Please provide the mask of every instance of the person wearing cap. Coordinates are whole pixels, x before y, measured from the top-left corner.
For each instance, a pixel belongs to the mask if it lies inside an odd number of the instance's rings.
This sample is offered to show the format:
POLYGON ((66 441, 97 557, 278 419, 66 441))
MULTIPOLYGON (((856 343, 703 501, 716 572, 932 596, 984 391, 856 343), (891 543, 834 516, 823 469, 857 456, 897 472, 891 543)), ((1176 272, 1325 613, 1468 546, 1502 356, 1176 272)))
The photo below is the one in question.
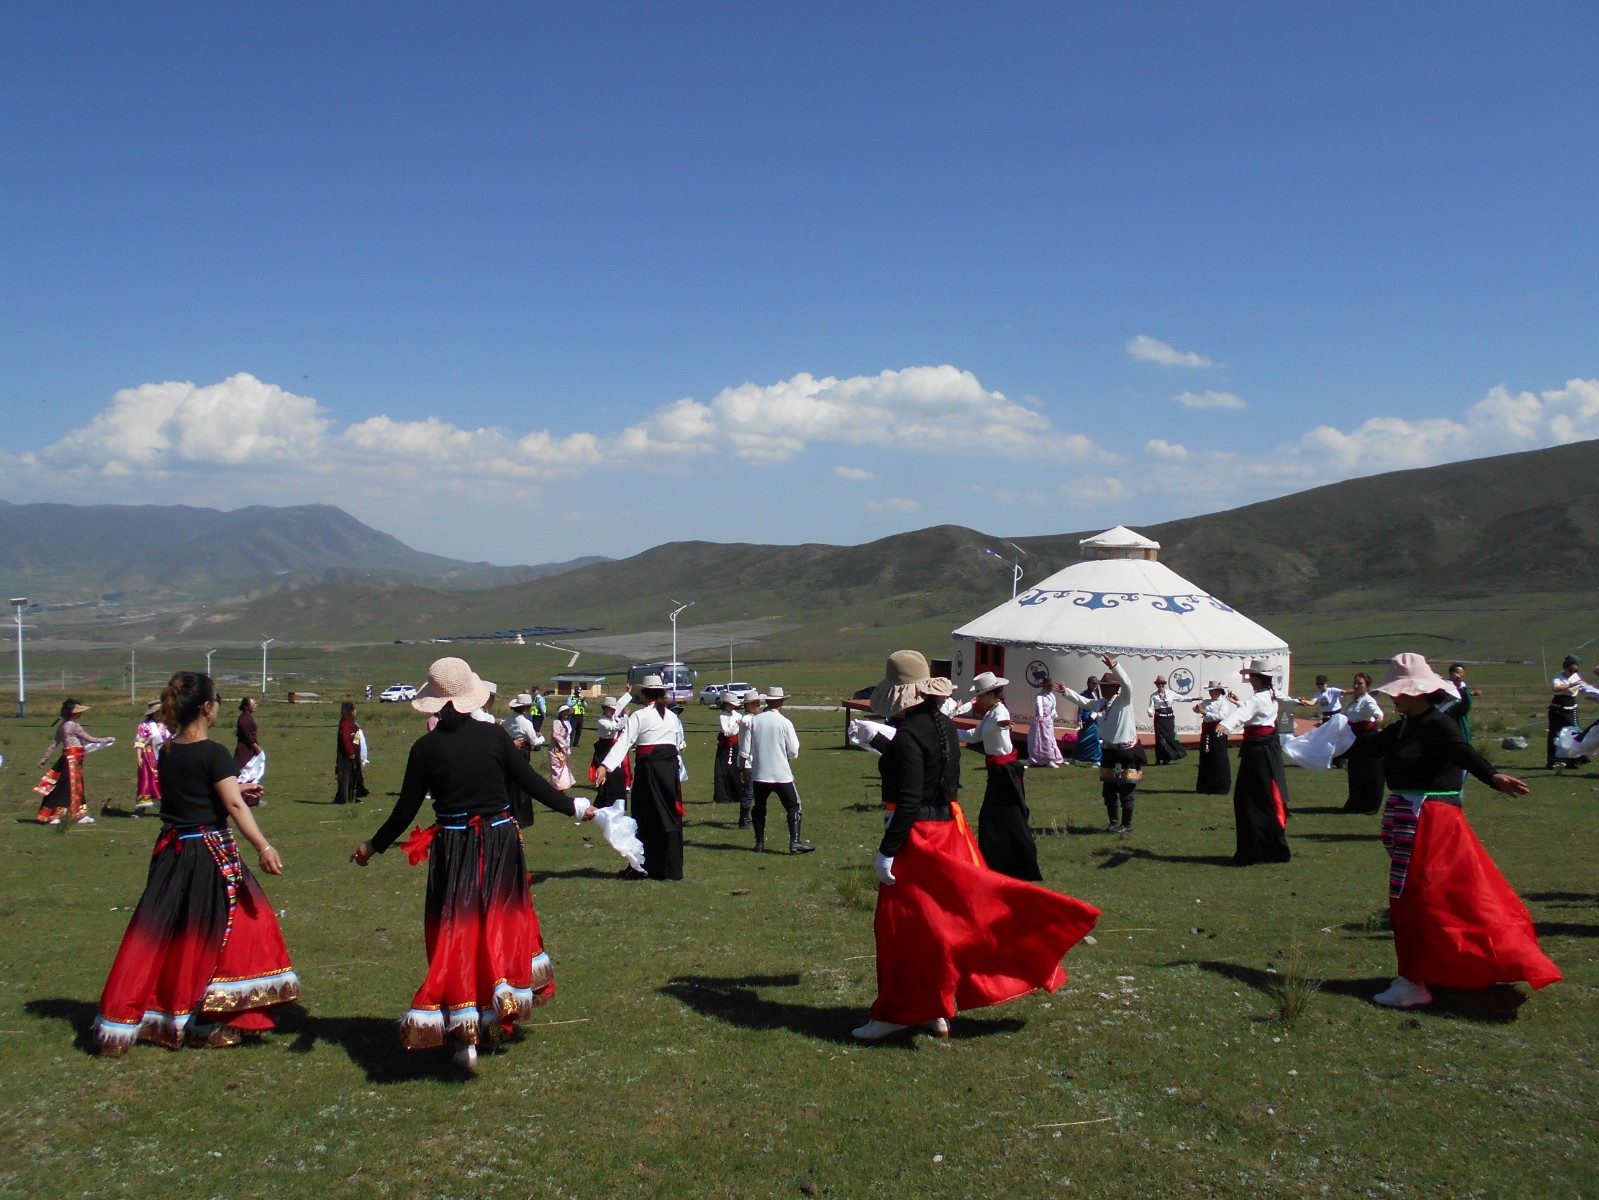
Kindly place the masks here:
POLYGON ((1107 652, 1101 658, 1109 670, 1098 680, 1100 695, 1094 698, 1065 688, 1062 693, 1083 711, 1094 713, 1098 721, 1101 747, 1099 776, 1103 801, 1107 814, 1106 832, 1124 834, 1132 831, 1137 787, 1148 760, 1139 741, 1131 700, 1131 683, 1125 669, 1107 652))
POLYGON ((880 883, 874 924, 877 991, 868 1022, 852 1031, 854 1037, 865 1042, 923 1029, 947 1038, 950 1020, 958 1011, 996 1004, 1041 988, 1053 992, 1066 980, 1060 961, 1093 927, 1100 913, 1091 905, 989 869, 972 846, 959 820, 960 752, 955 726, 939 709, 953 689, 948 679, 932 678, 926 657, 905 649, 889 656, 885 677, 872 693, 872 708, 892 723, 894 737, 884 738, 878 764, 885 805, 892 810, 873 864, 880 883))
POLYGON ((1525 982, 1536 990, 1562 979, 1560 971, 1541 951, 1529 913, 1473 833, 1462 809, 1460 785, 1463 770, 1504 795, 1524 796, 1531 790, 1524 781, 1500 772, 1462 738, 1458 724, 1437 706, 1458 693, 1419 653, 1402 653, 1392 658, 1384 681, 1376 690, 1392 697, 1402 719, 1348 747, 1348 757, 1381 760, 1388 792, 1381 834, 1390 858, 1389 907, 1399 973, 1389 988, 1372 998, 1380 1005, 1405 1009, 1431 1003, 1433 986, 1478 990, 1502 983, 1525 982))
POLYGON ((816 848, 802 838, 802 807, 791 764, 799 755, 801 747, 795 726, 781 710, 787 696, 782 686, 774 686, 761 696, 766 708, 752 719, 748 737, 741 752, 741 761, 752 782, 753 797, 752 816, 755 852, 764 852, 767 809, 770 796, 775 793, 785 810, 789 834, 789 854, 811 853, 816 848))
POLYGON ((743 723, 738 709, 742 698, 738 694, 725 690, 719 696, 718 727, 713 772, 713 804, 739 804, 743 791, 743 781, 740 758, 740 735, 743 723))
POLYGON ((159 718, 162 702, 158 699, 148 704, 143 719, 135 729, 134 756, 136 768, 136 797, 134 813, 137 817, 156 811, 160 803, 159 760, 160 747, 171 735, 159 718))
POLYGON ((1317 710, 1318 725, 1325 724, 1341 711, 1342 705, 1343 689, 1331 685, 1328 675, 1318 673, 1315 677, 1316 692, 1308 698, 1294 698, 1293 703, 1302 707, 1312 707, 1317 710))
POLYGON ((683 812, 680 775, 681 752, 687 744, 680 718, 668 707, 666 685, 658 674, 643 678, 639 688, 645 703, 626 718, 616 740, 596 773, 597 785, 603 787, 612 774, 619 770, 631 751, 634 755, 632 814, 637 823, 637 835, 645 850, 645 873, 654 880, 679 881, 683 878, 683 812))
POLYGON ((542 735, 542 729, 547 713, 547 701, 544 693, 537 685, 530 687, 531 704, 529 714, 529 719, 536 734, 542 735))
POLYGON ((1207 685, 1207 700, 1194 704, 1194 710, 1202 718, 1195 792, 1206 795, 1226 795, 1232 791, 1232 778, 1227 735, 1220 727, 1220 722, 1231 710, 1232 706, 1226 697, 1226 687, 1221 681, 1210 681, 1207 685))
POLYGON ((115 744, 115 737, 96 737, 90 734, 76 718, 91 707, 70 697, 61 704, 51 743, 38 762, 42 770, 54 755, 55 760, 32 791, 42 799, 36 818, 39 824, 60 825, 64 808, 69 822, 85 825, 96 823, 87 810, 83 765, 87 747, 115 744))
POLYGON ((1024 772, 1012 743, 1010 713, 1003 701, 1003 690, 1010 680, 985 670, 974 677, 971 711, 980 718, 979 725, 958 732, 962 744, 980 744, 984 753, 987 780, 978 823, 978 843, 983 857, 991 869, 1014 878, 1035 881, 1042 879, 1025 796, 1024 772))
POLYGON ((570 705, 569 721, 571 728, 571 745, 574 750, 580 745, 587 710, 586 701, 582 693, 581 685, 575 685, 568 701, 570 705))
POLYGON ((750 829, 753 825, 752 811, 754 783, 748 771, 742 768, 748 751, 750 731, 754 718, 762 709, 762 699, 759 690, 751 689, 742 695, 742 709, 739 715, 739 731, 737 747, 737 754, 740 767, 740 808, 739 829, 750 829))
POLYGON ((102 991, 93 1033, 103 1056, 120 1056, 140 1040, 175 1051, 185 1046, 228 1048, 274 1028, 273 1009, 299 998, 300 985, 270 901, 239 853, 238 840, 255 849, 259 870, 276 877, 283 874, 283 858, 269 842, 247 802, 253 787, 240 784, 230 752, 209 736, 222 708, 212 678, 197 671, 174 674, 162 693, 162 720, 172 733, 160 756, 161 830, 152 850, 144 890, 137 902, 102 991))
POLYGON ((1546 763, 1546 769, 1575 765, 1571 760, 1563 759, 1556 754, 1556 742, 1561 730, 1578 725, 1578 697, 1586 695, 1599 700, 1599 691, 1586 682, 1579 671, 1580 659, 1574 655, 1568 655, 1563 660, 1561 670, 1552 680, 1553 693, 1548 710, 1548 725, 1546 763))
MULTIPOLYGON (((1383 808, 1384 779, 1380 760, 1366 757, 1351 758, 1342 756, 1346 770, 1347 796, 1344 811, 1357 814, 1375 814, 1383 808)), ((1375 734, 1386 716, 1372 692, 1372 676, 1364 671, 1354 674, 1350 690, 1342 694, 1341 711, 1357 741, 1375 734)))
POLYGON ((501 725, 472 719, 489 698, 485 684, 463 659, 450 657, 434 661, 412 707, 437 717, 436 725, 412 744, 395 809, 374 836, 356 846, 350 860, 364 868, 374 855, 384 853, 415 818, 424 799, 431 794, 436 822, 426 830, 417 830, 402 844, 412 864, 429 859, 425 925, 429 969, 400 1025, 400 1042, 407 1050, 454 1044, 456 1064, 469 1070, 476 1067, 478 1045, 496 1045, 554 993, 553 970, 533 907, 520 828, 531 818, 524 795, 578 821, 592 819, 594 809, 586 799, 565 797, 531 767, 501 725))
POLYGON ((555 717, 552 723, 548 749, 548 765, 551 784, 558 790, 564 792, 574 787, 576 781, 570 765, 572 745, 572 697, 563 695, 559 702, 555 717))
POLYGON ((1289 796, 1277 728, 1280 706, 1274 690, 1272 667, 1264 659, 1253 659, 1239 673, 1250 682, 1250 694, 1242 699, 1231 691, 1227 697, 1236 707, 1219 724, 1226 734, 1242 733, 1234 798, 1236 838, 1233 866, 1290 862, 1291 855, 1286 836, 1289 796))
POLYGON ((589 784, 596 787, 596 804, 602 807, 609 807, 619 800, 625 801, 630 783, 630 768, 625 758, 621 770, 609 775, 602 784, 599 780, 599 769, 621 730, 624 721, 623 704, 613 697, 603 696, 601 703, 602 712, 596 723, 596 733, 588 773, 589 784))
MULTIPOLYGON (((526 760, 531 761, 532 750, 543 744, 543 740, 534 729, 527 715, 532 703, 531 694, 519 693, 508 702, 509 713, 500 723, 512 740, 513 744, 526 760)), ((526 798, 519 795, 531 819, 532 813, 531 805, 526 804, 526 798)))
POLYGON ((1033 719, 1027 734, 1028 766, 1055 769, 1063 765, 1064 757, 1054 731, 1058 712, 1054 685, 1047 673, 1040 681, 1034 698, 1033 719))
POLYGON ((1158 674, 1154 679, 1155 691, 1150 695, 1146 708, 1146 715, 1152 717, 1156 765, 1167 765, 1186 756, 1187 751, 1181 744, 1176 732, 1174 700, 1167 688, 1168 679, 1162 674, 1158 674))

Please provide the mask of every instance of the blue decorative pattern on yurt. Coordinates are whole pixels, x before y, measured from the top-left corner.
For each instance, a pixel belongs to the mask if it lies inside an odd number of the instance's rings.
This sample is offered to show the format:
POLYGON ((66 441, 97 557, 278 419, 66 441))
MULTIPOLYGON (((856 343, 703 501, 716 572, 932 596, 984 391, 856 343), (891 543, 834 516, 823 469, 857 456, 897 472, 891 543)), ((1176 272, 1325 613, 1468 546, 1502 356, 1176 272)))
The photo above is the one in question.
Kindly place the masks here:
POLYGON ((1015 598, 1018 605, 1029 607, 1053 601, 1069 601, 1072 606, 1090 609, 1112 609, 1127 605, 1146 604, 1151 611, 1178 614, 1190 613, 1203 605, 1222 612, 1235 612, 1231 607, 1207 594, 1165 595, 1114 591, 1104 592, 1073 589, 1060 590, 1032 588, 1015 598))

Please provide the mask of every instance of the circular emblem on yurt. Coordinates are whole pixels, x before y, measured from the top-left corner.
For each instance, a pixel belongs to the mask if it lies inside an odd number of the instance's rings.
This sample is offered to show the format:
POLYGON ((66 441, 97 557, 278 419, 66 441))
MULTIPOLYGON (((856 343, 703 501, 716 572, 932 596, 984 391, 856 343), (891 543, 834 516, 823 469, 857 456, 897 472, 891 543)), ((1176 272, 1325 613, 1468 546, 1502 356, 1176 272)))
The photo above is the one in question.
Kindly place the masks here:
POLYGON ((964 674, 964 651, 957 650, 954 656, 953 668, 955 677, 960 679, 964 674))
POLYGON ((1028 684, 1036 688, 1042 686, 1044 682, 1050 678, 1049 667, 1041 660, 1032 660, 1026 667, 1024 676, 1028 684))
POLYGON ((1191 693, 1195 687, 1195 678, 1192 672, 1186 668, 1178 668, 1172 672, 1168 681, 1172 691, 1185 696, 1191 693))

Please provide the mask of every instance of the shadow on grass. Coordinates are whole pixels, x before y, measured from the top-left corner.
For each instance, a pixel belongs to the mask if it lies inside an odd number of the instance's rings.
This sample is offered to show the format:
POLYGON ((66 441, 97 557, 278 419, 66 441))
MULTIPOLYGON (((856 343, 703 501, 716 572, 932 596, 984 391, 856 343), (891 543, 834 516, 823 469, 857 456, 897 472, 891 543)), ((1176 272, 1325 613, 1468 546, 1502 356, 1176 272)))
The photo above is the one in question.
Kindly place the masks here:
POLYGON ((533 872, 533 881, 535 886, 548 880, 573 879, 624 880, 633 877, 643 878, 640 874, 625 866, 619 869, 604 869, 592 867, 585 867, 562 870, 538 871, 533 872))
MULTIPOLYGON (((679 976, 669 981, 658 991, 681 1001, 700 1014, 745 1029, 758 1031, 784 1029, 815 1039, 843 1045, 863 1046, 849 1032, 866 1017, 860 1008, 853 1006, 812 1006, 763 998, 756 989, 799 986, 802 977, 796 974, 729 977, 679 976)), ((974 1038, 1021 1030, 1026 1022, 1015 1018, 975 1018, 964 1016, 952 1022, 951 1035, 954 1039, 974 1038)), ((873 1044, 902 1049, 914 1049, 922 1035, 905 1034, 873 1044)))
POLYGON ((317 1017, 295 1003, 277 1011, 278 1031, 290 1038, 287 1048, 292 1053, 309 1054, 319 1042, 325 1042, 342 1050, 364 1074, 367 1081, 376 1084, 392 1084, 427 1079, 459 1083, 469 1077, 453 1065, 450 1053, 444 1048, 407 1052, 398 1042, 396 1020, 374 1017, 317 1017))
POLYGON ((1380 840, 1380 833, 1374 829, 1371 833, 1296 833, 1294 839, 1304 841, 1327 842, 1342 842, 1375 841, 1380 840))
POLYGON ((1587 903, 1592 904, 1599 903, 1599 893, 1563 892, 1537 892, 1523 894, 1522 898, 1526 901, 1553 903, 1587 903))
POLYGON ((1162 854, 1143 848, 1123 848, 1094 851, 1094 856, 1103 860, 1098 865, 1098 869, 1113 869, 1122 866, 1131 861, 1138 860, 1164 863, 1231 867, 1233 863, 1231 855, 1186 855, 1162 854))
POLYGON ((1354 812, 1341 807, 1343 806, 1295 806, 1292 810, 1293 815, 1337 815, 1355 817, 1368 817, 1378 815, 1376 811, 1368 812, 1354 812))
POLYGON ((93 1056, 98 1054, 98 1044, 93 1035, 93 1028, 98 1012, 96 1003, 61 997, 52 997, 28 1001, 24 1006, 24 1011, 32 1015, 66 1022, 74 1032, 73 1045, 77 1051, 93 1056))
POLYGON ((1558 936, 1583 937, 1599 937, 1599 925, 1558 922, 1548 922, 1536 921, 1535 926, 1539 937, 1558 936))
MULTIPOLYGON (((1491 1024, 1507 1023, 1517 1019, 1517 1011, 1528 999, 1525 993, 1512 985, 1502 984, 1487 988, 1467 990, 1433 987, 1434 1003, 1417 1009, 1401 1010, 1411 1014, 1456 1018, 1491 1024)), ((1173 967, 1194 966, 1243 985, 1275 999, 1282 987, 1283 976, 1261 969, 1218 960, 1179 960, 1166 964, 1173 967)), ((1369 1004, 1372 997, 1386 989, 1392 981, 1387 977, 1362 977, 1350 979, 1322 979, 1318 985, 1321 993, 1351 998, 1369 1004)))

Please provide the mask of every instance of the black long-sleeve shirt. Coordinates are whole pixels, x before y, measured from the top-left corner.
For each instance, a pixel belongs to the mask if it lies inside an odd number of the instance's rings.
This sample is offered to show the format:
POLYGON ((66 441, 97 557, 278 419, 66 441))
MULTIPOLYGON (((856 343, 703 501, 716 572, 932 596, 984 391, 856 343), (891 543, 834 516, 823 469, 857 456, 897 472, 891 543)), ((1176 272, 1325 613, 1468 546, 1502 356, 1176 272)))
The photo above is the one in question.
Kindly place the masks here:
POLYGON ((1385 783, 1392 792, 1446 792, 1459 790, 1464 770, 1491 786, 1496 770, 1491 763, 1466 742, 1455 719, 1437 708, 1430 708, 1419 715, 1404 717, 1369 736, 1359 739, 1347 753, 1350 759, 1379 758, 1383 760, 1385 783))
POLYGON ((571 816, 575 813, 574 801, 554 788, 549 781, 533 770, 502 726, 470 719, 440 725, 417 740, 411 748, 399 798, 392 813, 371 841, 376 852, 383 853, 416 817, 425 795, 431 792, 435 813, 491 815, 510 807, 520 826, 530 823, 532 809, 520 795, 525 792, 552 810, 571 816))
POLYGON ((884 751, 879 763, 884 802, 896 805, 879 847, 880 854, 892 858, 902 849, 923 807, 948 807, 958 794, 960 769, 958 733, 952 722, 940 713, 924 708, 907 715, 898 722, 895 736, 884 751))

